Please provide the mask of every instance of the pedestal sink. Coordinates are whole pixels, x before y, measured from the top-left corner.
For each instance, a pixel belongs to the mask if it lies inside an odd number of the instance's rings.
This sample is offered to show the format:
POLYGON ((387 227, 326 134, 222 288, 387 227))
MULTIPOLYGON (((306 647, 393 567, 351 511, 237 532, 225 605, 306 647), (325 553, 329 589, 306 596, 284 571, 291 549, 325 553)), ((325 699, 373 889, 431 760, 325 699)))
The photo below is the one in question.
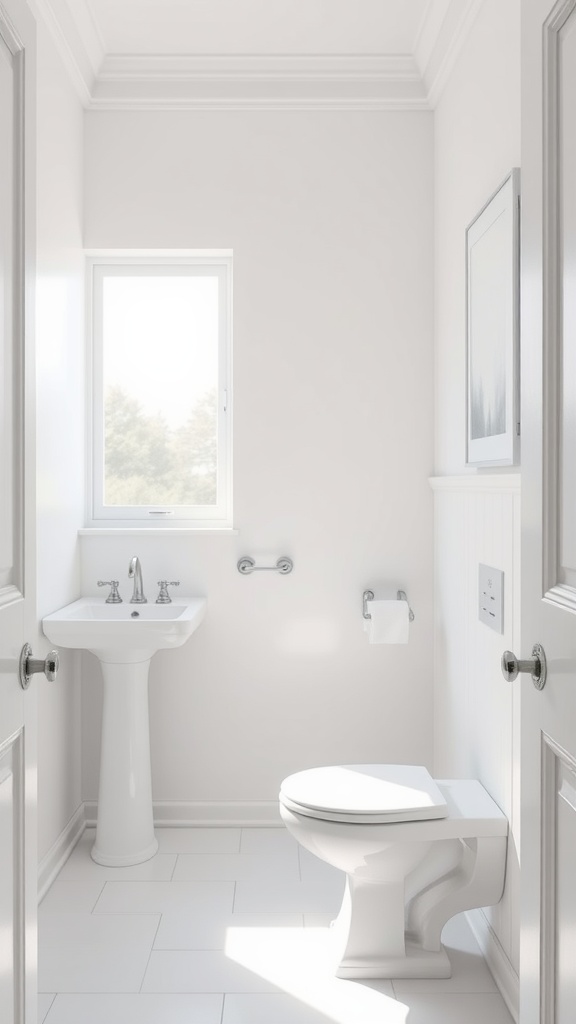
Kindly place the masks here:
POLYGON ((148 673, 151 658, 157 650, 178 647, 185 643, 200 624, 205 614, 206 600, 202 598, 174 599, 169 605, 147 604, 108 604, 95 598, 82 598, 43 619, 43 630, 49 641, 61 647, 87 649, 97 656, 101 664, 104 688, 100 775, 96 839, 91 855, 96 862, 108 866, 125 866, 146 861, 156 854, 158 846, 153 827, 148 702, 148 673))

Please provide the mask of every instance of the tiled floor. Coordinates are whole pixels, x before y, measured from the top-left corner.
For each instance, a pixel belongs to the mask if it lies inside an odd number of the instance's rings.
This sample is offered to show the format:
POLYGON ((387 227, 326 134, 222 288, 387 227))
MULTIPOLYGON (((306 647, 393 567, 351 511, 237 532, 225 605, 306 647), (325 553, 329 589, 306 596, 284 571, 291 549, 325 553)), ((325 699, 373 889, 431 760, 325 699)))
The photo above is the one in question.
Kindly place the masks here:
POLYGON ((344 876, 302 851, 283 829, 159 829, 160 851, 153 860, 133 868, 104 868, 91 861, 89 854, 94 834, 87 830, 40 907, 39 1024, 486 1024, 511 1024, 511 1019, 463 917, 449 922, 444 935, 454 969, 451 980, 350 982, 334 979, 328 956, 328 924, 339 908, 344 876))

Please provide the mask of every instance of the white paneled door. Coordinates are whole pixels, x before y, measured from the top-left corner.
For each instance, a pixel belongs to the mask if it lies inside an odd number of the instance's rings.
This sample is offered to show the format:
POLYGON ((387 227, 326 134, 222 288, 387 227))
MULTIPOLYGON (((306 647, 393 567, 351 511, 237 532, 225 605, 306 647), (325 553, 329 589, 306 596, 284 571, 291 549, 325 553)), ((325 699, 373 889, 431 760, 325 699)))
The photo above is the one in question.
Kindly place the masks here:
POLYGON ((548 677, 544 688, 538 691, 527 673, 512 685, 521 687, 522 725, 521 789, 522 793, 521 849, 522 905, 520 1024, 573 1024, 576 1012, 576 565, 576 0, 532 0, 522 4, 522 380, 522 658, 529 658, 533 643, 542 643, 548 659, 548 677))
POLYGON ((34 546, 35 520, 32 372, 34 249, 34 116, 35 66, 34 25, 24 0, 0 0, 0 1020, 5 1024, 33 1024, 36 1020, 36 967, 35 936, 37 875, 36 870, 36 738, 35 685, 24 691, 19 678, 19 659, 27 635, 31 635, 35 610, 34 546))

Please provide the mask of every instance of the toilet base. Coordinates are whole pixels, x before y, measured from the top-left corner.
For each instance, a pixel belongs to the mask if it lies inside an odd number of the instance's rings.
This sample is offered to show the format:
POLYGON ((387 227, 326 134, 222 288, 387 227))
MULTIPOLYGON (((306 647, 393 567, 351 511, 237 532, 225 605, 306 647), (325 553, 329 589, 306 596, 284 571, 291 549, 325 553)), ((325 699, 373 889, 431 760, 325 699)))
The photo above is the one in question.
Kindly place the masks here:
POLYGON ((443 947, 438 952, 424 950, 415 944, 407 942, 405 955, 397 957, 380 957, 363 960, 343 959, 335 971, 336 978, 352 980, 359 979, 442 978, 451 978, 452 970, 448 955, 443 947))
MULTIPOLYGON (((329 939, 337 977, 345 979, 393 978, 447 978, 451 976, 451 965, 447 954, 440 940, 440 930, 435 930, 435 934, 406 933, 405 910, 405 888, 404 879, 381 883, 370 881, 354 876, 348 876, 339 915, 331 924, 329 939)), ((427 844, 414 844, 413 859, 426 857, 427 844)), ((449 852, 449 845, 444 843, 444 856, 449 852)))

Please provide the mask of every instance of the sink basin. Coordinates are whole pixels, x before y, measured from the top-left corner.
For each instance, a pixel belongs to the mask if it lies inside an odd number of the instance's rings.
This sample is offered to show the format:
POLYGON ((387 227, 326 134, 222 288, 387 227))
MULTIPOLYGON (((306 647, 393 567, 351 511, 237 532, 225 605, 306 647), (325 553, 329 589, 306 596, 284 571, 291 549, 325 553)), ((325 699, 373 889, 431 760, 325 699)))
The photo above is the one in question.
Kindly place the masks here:
POLYGON ((107 652, 106 660, 120 660, 117 656, 121 653, 137 652, 138 659, 146 653, 149 658, 158 650, 181 646, 199 626, 205 614, 206 602, 204 598, 176 598, 168 605, 148 604, 136 605, 131 603, 109 604, 95 598, 82 598, 43 619, 44 633, 51 642, 62 647, 87 649, 99 655, 107 652))

